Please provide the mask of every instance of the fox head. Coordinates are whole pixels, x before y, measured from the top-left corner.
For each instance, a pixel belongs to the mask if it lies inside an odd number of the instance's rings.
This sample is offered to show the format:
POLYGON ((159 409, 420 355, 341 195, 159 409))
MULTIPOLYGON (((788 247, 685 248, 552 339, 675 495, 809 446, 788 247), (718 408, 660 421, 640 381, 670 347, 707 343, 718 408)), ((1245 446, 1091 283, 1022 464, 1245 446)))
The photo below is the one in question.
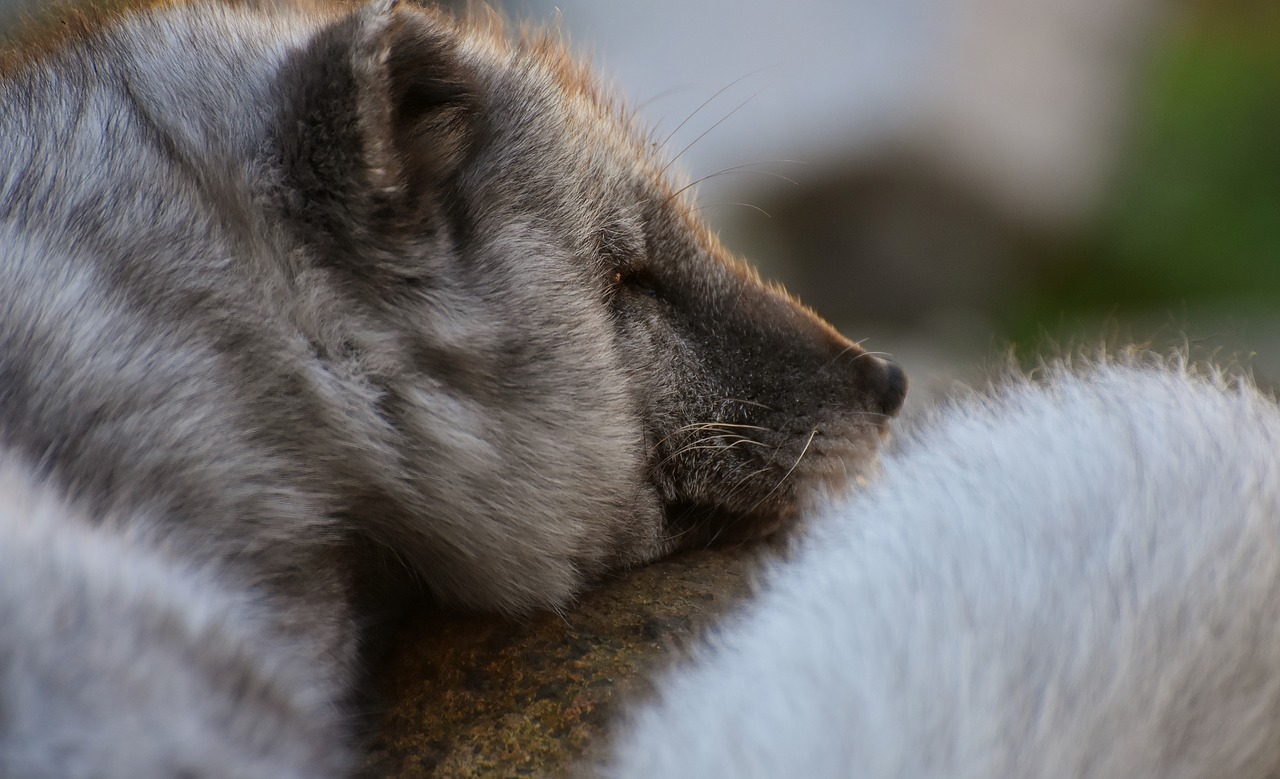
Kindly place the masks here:
POLYGON ((448 598, 512 608, 567 599, 585 579, 608 569, 648 561, 675 549, 767 534, 791 516, 815 482, 845 480, 868 463, 905 397, 906 380, 900 368, 863 351, 778 287, 765 282, 721 245, 669 173, 670 162, 620 105, 551 36, 508 33, 494 20, 455 21, 434 11, 378 0, 320 30, 285 62, 275 86, 280 107, 273 146, 280 172, 282 221, 395 338, 399 367, 378 379, 386 391, 379 408, 400 435, 402 515, 390 544, 419 565, 427 584, 448 598))

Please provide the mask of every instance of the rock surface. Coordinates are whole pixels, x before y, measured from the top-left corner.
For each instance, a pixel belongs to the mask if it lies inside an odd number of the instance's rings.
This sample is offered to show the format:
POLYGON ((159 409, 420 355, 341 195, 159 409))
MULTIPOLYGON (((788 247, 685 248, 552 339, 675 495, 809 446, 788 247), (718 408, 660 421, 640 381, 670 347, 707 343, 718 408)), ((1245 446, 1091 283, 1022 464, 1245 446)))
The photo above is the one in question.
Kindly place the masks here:
POLYGON ((372 744, 365 777, 564 777, 603 747, 608 728, 628 701, 645 694, 648 679, 673 659, 704 627, 731 609, 747 592, 752 574, 764 556, 777 552, 776 544, 760 546, 689 553, 625 574, 596 587, 564 614, 539 614, 522 621, 479 615, 428 615, 406 629, 377 679, 385 707, 381 731, 372 744))

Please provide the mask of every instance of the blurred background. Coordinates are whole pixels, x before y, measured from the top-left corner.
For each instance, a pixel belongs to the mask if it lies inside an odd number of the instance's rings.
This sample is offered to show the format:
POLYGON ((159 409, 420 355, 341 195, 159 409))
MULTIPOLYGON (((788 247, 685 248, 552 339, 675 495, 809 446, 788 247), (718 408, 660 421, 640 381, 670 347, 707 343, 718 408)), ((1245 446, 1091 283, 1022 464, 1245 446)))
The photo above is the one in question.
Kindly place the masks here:
MULTIPOLYGON (((497 4, 515 18, 558 25, 616 84, 698 185, 700 209, 730 245, 873 351, 889 353, 906 366, 918 394, 969 374, 988 357, 1012 346, 1022 356, 1101 340, 1191 344, 1200 352, 1249 361, 1262 380, 1280 376, 1280 1, 1252 0, 793 0, 786 4, 756 0, 509 0, 497 4)), ((0 12, 22 7, 22 2, 0 0, 0 12)))

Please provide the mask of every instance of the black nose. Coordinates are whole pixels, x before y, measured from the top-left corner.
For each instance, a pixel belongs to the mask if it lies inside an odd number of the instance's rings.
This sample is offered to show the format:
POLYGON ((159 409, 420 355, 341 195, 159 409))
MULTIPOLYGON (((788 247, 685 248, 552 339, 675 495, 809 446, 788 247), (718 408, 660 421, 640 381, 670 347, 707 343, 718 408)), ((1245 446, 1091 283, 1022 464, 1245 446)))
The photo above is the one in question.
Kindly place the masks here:
POLYGON ((879 398, 879 402, 882 413, 895 417, 902 407, 906 396, 908 385, 908 379, 903 369, 894 362, 885 361, 883 383, 879 398))

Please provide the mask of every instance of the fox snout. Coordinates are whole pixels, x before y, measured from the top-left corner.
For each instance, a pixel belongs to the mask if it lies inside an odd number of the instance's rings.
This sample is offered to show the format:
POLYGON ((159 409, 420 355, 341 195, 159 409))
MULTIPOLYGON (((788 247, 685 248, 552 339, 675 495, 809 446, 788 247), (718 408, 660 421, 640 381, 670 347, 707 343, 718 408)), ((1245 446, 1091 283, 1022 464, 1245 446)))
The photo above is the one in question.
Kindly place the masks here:
POLYGON ((873 395, 873 402, 885 416, 893 417, 898 414, 904 403, 909 383, 905 371, 896 363, 873 356, 870 360, 859 361, 865 372, 863 383, 873 395))

